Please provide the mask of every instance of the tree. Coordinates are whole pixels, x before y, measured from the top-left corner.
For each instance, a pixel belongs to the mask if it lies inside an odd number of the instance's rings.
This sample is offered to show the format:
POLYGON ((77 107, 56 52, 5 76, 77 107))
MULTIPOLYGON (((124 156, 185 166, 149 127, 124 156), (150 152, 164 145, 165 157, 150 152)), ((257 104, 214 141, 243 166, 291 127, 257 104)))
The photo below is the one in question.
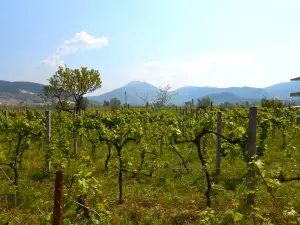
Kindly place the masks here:
POLYGON ((284 103, 283 101, 276 98, 274 99, 268 99, 265 97, 261 99, 261 106, 265 108, 282 108, 284 107, 284 103))
POLYGON ((110 103, 109 101, 105 100, 104 101, 103 106, 105 107, 109 107, 110 103))
POLYGON ((172 98, 177 94, 173 93, 170 93, 169 91, 171 88, 171 86, 169 85, 166 86, 162 86, 160 87, 156 97, 156 99, 153 104, 155 108, 159 109, 163 107, 167 107, 171 105, 171 102, 172 98))
POLYGON ((207 96, 208 97, 204 97, 200 99, 198 99, 198 107, 201 107, 206 108, 211 106, 212 102, 213 102, 211 98, 207 96))
POLYGON ((89 101, 88 98, 84 97, 80 104, 80 110, 86 110, 90 104, 89 105, 89 101))
POLYGON ((109 106, 110 104, 111 109, 116 109, 120 107, 121 105, 121 101, 120 100, 116 98, 112 98, 110 101, 109 106))
POLYGON ((74 110, 78 113, 84 101, 84 95, 88 93, 92 92, 96 90, 102 86, 102 82, 100 78, 100 74, 98 70, 90 69, 90 70, 86 67, 81 67, 81 69, 71 69, 66 66, 60 66, 57 72, 53 76, 49 78, 49 85, 45 86, 43 90, 45 98, 55 103, 58 108, 64 111, 72 113, 74 110))

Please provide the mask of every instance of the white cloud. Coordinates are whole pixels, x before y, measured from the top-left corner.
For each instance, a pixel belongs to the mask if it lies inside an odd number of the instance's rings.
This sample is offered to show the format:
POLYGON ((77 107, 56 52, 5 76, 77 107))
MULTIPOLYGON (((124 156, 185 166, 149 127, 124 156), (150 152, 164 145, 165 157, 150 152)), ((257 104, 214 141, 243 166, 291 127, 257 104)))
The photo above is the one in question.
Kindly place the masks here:
POLYGON ((82 50, 90 49, 101 48, 108 44, 108 38, 106 37, 96 37, 84 31, 79 32, 75 34, 75 35, 72 39, 68 40, 66 40, 58 47, 57 51, 61 54, 69 54, 77 52, 79 50, 84 51, 82 50))
POLYGON ((62 66, 64 65, 64 61, 61 59, 60 55, 53 53, 55 54, 53 54, 49 56, 45 59, 41 61, 41 64, 46 65, 51 67, 55 67, 62 66))
POLYGON ((76 53, 78 50, 83 51, 88 49, 92 49, 101 48, 108 44, 108 37, 96 37, 84 31, 82 31, 75 34, 73 38, 66 40, 62 44, 57 47, 56 52, 50 55, 45 59, 41 61, 39 65, 25 69, 26 73, 30 74, 35 77, 35 81, 36 80, 43 83, 45 82, 45 76, 50 76, 54 74, 57 70, 59 66, 64 66, 65 64, 64 60, 60 57, 63 55, 67 55, 72 53, 76 53), (43 75, 43 77, 40 76, 43 75))

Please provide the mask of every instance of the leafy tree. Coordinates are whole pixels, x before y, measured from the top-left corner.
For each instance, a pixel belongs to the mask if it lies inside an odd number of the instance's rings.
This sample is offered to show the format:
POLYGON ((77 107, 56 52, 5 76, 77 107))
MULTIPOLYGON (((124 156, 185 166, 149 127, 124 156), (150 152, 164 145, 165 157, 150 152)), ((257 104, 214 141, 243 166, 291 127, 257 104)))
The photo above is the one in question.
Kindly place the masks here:
POLYGON ((60 66, 57 72, 53 76, 49 78, 49 85, 45 86, 43 90, 45 99, 53 101, 59 109, 72 113, 74 111, 79 112, 80 108, 85 100, 84 99, 84 95, 88 93, 92 92, 96 90, 102 86, 102 82, 100 78, 100 74, 98 70, 91 69, 90 71, 87 67, 81 67, 81 69, 70 69, 65 65, 64 67, 60 66), (75 104, 71 104, 72 101, 75 104))
POLYGON ((111 109, 116 109, 120 107, 121 105, 121 101, 120 100, 116 98, 112 98, 110 101, 109 106, 110 104, 111 109))
POLYGON ((283 101, 276 98, 270 99, 268 99, 265 97, 261 99, 261 106, 265 108, 282 108, 284 107, 284 103, 283 101))
POLYGON ((110 103, 109 101, 105 100, 104 101, 103 106, 105 107, 109 107, 110 103))
POLYGON ((204 97, 200 99, 198 99, 198 107, 202 107, 206 108, 211 106, 212 102, 213 102, 211 98, 207 96, 208 97, 204 97))
POLYGON ((89 101, 88 98, 84 97, 80 104, 80 109, 82 110, 86 110, 90 104, 89 105, 89 101))

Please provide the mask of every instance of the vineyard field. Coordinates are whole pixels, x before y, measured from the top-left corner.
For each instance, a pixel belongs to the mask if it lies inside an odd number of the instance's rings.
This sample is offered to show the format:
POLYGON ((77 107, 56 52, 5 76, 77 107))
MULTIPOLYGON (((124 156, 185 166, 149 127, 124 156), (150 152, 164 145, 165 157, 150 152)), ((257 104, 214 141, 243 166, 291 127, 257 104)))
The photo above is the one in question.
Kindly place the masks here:
POLYGON ((58 111, 30 110, 25 111, 5 110, 0 114, 0 224, 53 224, 54 199, 56 172, 61 171, 63 177, 62 224, 244 224, 300 224, 300 111, 294 108, 270 109, 260 107, 227 109, 209 108, 204 110, 193 108, 184 109, 174 108, 157 111, 151 109, 103 110, 89 109, 76 114, 58 111))

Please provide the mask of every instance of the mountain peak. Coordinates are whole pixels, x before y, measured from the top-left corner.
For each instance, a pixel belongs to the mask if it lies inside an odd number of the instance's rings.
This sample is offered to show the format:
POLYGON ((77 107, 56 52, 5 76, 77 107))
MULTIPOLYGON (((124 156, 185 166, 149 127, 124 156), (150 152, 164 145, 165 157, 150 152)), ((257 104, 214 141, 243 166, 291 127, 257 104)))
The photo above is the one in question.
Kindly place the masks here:
POLYGON ((132 81, 130 82, 126 85, 124 86, 130 86, 145 85, 151 85, 152 87, 152 85, 144 81, 132 81))

